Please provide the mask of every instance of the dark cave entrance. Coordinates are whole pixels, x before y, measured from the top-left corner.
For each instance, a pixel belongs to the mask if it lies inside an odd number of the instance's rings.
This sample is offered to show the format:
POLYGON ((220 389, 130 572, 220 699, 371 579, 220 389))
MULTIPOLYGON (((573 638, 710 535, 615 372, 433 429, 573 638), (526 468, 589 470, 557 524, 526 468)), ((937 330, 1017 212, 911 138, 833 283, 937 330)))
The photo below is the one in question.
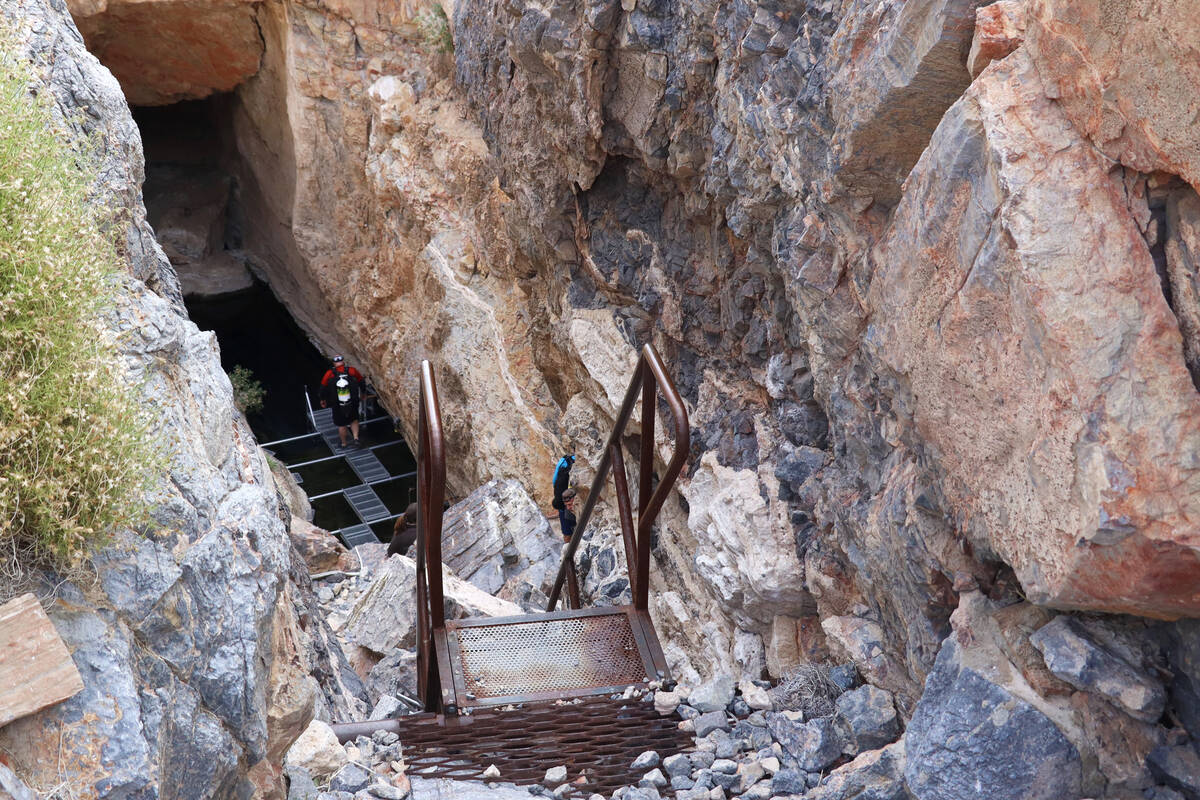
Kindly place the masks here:
MULTIPOLYGON (((251 171, 244 169, 233 132, 232 111, 237 99, 227 94, 165 106, 132 109, 142 135, 146 166, 144 196, 149 221, 179 277, 189 315, 200 328, 215 332, 220 346, 222 366, 229 373, 239 366, 249 370, 266 391, 261 411, 246 416, 259 442, 289 440, 268 449, 290 467, 313 502, 315 524, 331 531, 346 528, 361 521, 339 490, 361 482, 346 459, 331 452, 322 438, 311 433, 307 404, 319 407, 317 388, 329 362, 264 281, 254 253, 245 246, 249 226, 279 224, 254 218, 241 198, 251 171)), ((415 489, 414 459, 404 440, 395 432, 388 412, 376 405, 367 410, 367 418, 380 418, 363 426, 360 436, 393 478, 372 487, 393 516, 404 511, 415 489)), ((370 526, 381 540, 390 539, 391 520, 370 526)))

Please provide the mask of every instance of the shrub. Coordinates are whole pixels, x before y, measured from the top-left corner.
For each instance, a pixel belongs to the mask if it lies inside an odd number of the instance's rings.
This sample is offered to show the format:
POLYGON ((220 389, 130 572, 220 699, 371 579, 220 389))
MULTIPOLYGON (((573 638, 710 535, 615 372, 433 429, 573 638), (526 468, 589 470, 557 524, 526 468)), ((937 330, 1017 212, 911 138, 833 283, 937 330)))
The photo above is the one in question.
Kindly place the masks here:
POLYGON ((237 364, 229 374, 232 387, 235 406, 244 414, 261 413, 266 392, 261 383, 255 379, 250 369, 237 364))
POLYGON ((31 93, 32 76, 0 30, 0 546, 12 560, 7 571, 36 562, 65 567, 79 564, 92 544, 102 540, 114 526, 135 525, 146 508, 141 498, 156 460, 146 438, 145 414, 136 403, 141 381, 130 387, 111 328, 103 323, 113 307, 121 263, 104 226, 102 211, 87 201, 96 172, 96 152, 91 143, 72 147, 50 111, 48 92, 31 93))
POLYGON ((440 4, 434 2, 428 9, 417 15, 415 19, 425 46, 440 53, 451 53, 454 49, 454 45, 450 22, 440 4))

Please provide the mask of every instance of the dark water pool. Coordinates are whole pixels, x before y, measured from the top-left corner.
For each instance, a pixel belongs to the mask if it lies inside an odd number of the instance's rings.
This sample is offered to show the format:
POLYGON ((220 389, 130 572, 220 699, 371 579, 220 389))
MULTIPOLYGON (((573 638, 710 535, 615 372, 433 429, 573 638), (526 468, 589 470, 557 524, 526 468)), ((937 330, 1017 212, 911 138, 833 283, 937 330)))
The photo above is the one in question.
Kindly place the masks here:
POLYGON ((211 298, 189 298, 186 302, 189 314, 200 328, 215 332, 220 343, 222 364, 227 372, 240 365, 250 370, 266 390, 262 412, 250 415, 247 420, 262 443, 309 432, 305 399, 306 387, 316 387, 329 364, 309 340, 265 284, 257 281, 252 288, 211 298))
MULTIPOLYGON (((222 366, 229 372, 238 364, 249 369, 266 390, 262 411, 247 418, 260 443, 303 436, 311 431, 305 400, 306 391, 314 405, 318 402, 315 390, 329 365, 266 285, 256 282, 253 288, 212 298, 188 298, 188 312, 199 327, 215 332, 221 348, 222 366)), ((358 524, 360 520, 339 490, 362 483, 349 464, 316 434, 270 446, 273 455, 291 468, 307 495, 313 499, 314 524, 332 531, 358 524)), ((386 445, 372 450, 393 478, 373 487, 391 514, 401 514, 415 496, 415 458, 401 436, 395 432, 388 413, 372 403, 367 415, 385 418, 362 425, 360 437, 365 446, 386 445)), ((371 527, 383 542, 391 539, 392 521, 376 523, 371 527)))

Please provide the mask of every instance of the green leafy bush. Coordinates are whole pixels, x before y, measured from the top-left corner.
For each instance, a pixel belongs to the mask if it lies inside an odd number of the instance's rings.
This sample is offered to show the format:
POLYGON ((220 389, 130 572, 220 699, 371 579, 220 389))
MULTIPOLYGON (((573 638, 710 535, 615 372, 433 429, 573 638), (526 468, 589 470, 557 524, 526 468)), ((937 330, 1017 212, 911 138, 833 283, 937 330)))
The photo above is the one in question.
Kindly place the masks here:
POLYGON ((453 53, 454 45, 450 22, 440 4, 434 2, 430 7, 417 15, 415 19, 425 46, 440 53, 453 53))
POLYGON ((78 564, 94 542, 102 541, 114 526, 135 524, 144 514, 143 494, 156 459, 146 437, 145 416, 133 398, 142 388, 139 380, 131 384, 119 357, 115 335, 102 319, 112 310, 121 263, 103 224, 102 212, 87 201, 96 172, 94 147, 74 148, 55 124, 46 91, 33 96, 29 69, 0 30, 0 547, 17 563, 78 564))
POLYGON ((252 371, 241 365, 236 365, 229 375, 233 391, 234 404, 243 414, 261 413, 266 392, 261 383, 255 379, 252 371))

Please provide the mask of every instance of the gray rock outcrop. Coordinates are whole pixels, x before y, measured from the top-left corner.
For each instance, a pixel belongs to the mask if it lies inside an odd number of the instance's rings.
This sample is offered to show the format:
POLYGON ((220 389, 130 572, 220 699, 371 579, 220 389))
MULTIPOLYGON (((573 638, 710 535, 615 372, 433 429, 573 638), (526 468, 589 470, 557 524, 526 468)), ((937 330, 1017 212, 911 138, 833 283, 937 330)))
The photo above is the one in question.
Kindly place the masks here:
POLYGON ((126 369, 145 381, 141 395, 153 410, 154 434, 166 455, 167 469, 152 488, 152 521, 141 531, 116 531, 113 544, 95 555, 97 585, 75 585, 44 576, 56 593, 47 610, 85 677, 85 689, 73 699, 0 729, 0 742, 16 770, 41 786, 66 783, 88 797, 193 798, 242 795, 283 796, 279 765, 285 748, 315 713, 354 708, 359 701, 337 674, 341 654, 318 645, 324 623, 306 626, 306 572, 293 577, 294 559, 268 467, 234 401, 211 333, 201 332, 186 317, 175 276, 148 226, 141 199, 142 155, 139 135, 117 81, 87 52, 62 0, 33 0, 0 7, 0 21, 11 30, 18 57, 30 61, 38 82, 32 89, 48 93, 67 137, 96 141, 102 159, 92 196, 117 234, 128 270, 121 283, 110 326, 120 338, 126 369))

